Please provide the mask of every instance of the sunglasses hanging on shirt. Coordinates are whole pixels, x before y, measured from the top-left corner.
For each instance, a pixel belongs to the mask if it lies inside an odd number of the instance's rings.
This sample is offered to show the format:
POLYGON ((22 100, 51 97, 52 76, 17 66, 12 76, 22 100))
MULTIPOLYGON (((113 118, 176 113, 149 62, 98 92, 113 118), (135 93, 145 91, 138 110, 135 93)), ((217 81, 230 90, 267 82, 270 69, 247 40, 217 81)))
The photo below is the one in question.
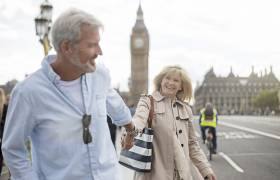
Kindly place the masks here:
POLYGON ((82 121, 83 127, 83 138, 84 144, 88 144, 88 143, 92 142, 92 136, 89 129, 89 126, 91 122, 91 115, 85 115, 87 114, 83 115, 82 121))

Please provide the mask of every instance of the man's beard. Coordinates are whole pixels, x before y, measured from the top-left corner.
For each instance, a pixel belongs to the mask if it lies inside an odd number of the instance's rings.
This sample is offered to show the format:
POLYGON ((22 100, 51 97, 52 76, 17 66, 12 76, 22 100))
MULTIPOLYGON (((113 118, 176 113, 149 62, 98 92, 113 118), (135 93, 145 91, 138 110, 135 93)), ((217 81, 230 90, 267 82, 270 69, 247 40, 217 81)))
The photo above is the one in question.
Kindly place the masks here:
POLYGON ((85 64, 83 64, 80 62, 80 58, 78 57, 72 57, 71 59, 70 57, 70 62, 75 66, 77 67, 85 73, 94 72, 96 68, 94 59, 90 60, 85 64))

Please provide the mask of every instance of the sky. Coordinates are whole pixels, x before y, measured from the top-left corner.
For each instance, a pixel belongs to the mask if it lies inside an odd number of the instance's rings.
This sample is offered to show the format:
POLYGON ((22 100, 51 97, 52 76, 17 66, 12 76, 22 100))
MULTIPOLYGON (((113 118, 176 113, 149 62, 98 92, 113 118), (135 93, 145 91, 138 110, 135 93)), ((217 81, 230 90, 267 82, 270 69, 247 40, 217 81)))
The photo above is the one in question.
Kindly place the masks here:
MULTIPOLYGON (((253 65, 256 73, 264 74, 266 68, 269 73, 271 65, 276 76, 280 81, 280 10, 280 0, 236 0, 232 1, 224 0, 142 0, 141 4, 144 15, 144 20, 150 36, 149 69, 149 91, 153 90, 152 79, 166 65, 180 65, 185 68, 192 81, 194 86, 202 82, 206 72, 212 67, 217 75, 228 76, 231 66, 235 75, 247 76, 251 73, 253 65)), ((136 14, 140 0, 48 0, 53 6, 53 21, 57 18, 60 13, 72 6, 90 12, 103 22, 104 28, 101 38, 101 45, 104 55, 98 58, 98 62, 104 63, 110 70, 113 86, 118 87, 124 91, 128 90, 127 84, 130 73, 130 51, 129 47, 130 35, 136 20, 136 14)), ((43 48, 36 35, 34 19, 39 13, 39 7, 43 0, 0 0, 0 84, 4 84, 8 81, 14 79, 23 80, 26 74, 30 74, 38 69, 44 56, 43 48)))

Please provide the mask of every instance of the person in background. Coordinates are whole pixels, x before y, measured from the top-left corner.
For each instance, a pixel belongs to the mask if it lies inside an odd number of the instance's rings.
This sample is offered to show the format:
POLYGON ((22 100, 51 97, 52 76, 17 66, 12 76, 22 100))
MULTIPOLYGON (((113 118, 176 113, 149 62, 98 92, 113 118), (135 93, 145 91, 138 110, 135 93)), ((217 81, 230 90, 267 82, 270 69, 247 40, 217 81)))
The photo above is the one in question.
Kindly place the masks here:
MULTIPOLYGON (((192 87, 190 78, 187 75, 184 69, 179 66, 167 66, 154 79, 155 91, 151 94, 154 99, 154 110, 155 114, 152 125, 154 132, 153 143, 152 168, 151 172, 135 172, 134 180, 188 180, 208 178, 210 180, 217 180, 206 158, 199 145, 195 132, 193 124, 193 115, 190 106, 185 102, 190 100, 192 96, 192 87)), ((151 104, 148 96, 142 96, 140 99, 133 117, 133 121, 137 129, 141 130, 147 125, 147 121, 151 104)), ((124 139, 123 144, 131 143, 131 139, 124 139)))
POLYGON ((114 147, 117 147, 115 146, 116 140, 117 126, 114 124, 113 124, 112 120, 108 114, 107 116, 107 121, 110 133, 111 139, 113 143, 114 147))
MULTIPOLYGON (((1 118, 0 125, 0 145, 2 144, 3 130, 4 130, 5 120, 7 109, 7 104, 6 97, 4 89, 0 88, 0 120, 1 118)), ((3 161, 3 157, 2 152, 1 150, 0 161, 0 174, 1 176, 3 164, 4 163, 3 161)))
MULTIPOLYGON (((117 92, 111 86, 109 71, 104 65, 96 63, 96 58, 102 54, 99 31, 102 27, 101 22, 94 16, 84 11, 77 9, 68 9, 57 18, 52 27, 52 43, 56 51, 56 55, 47 55, 42 62, 42 67, 23 81, 17 84, 12 93, 7 114, 2 146, 3 155, 11 173, 12 179, 27 180, 122 180, 117 155, 114 148, 107 123, 107 113, 112 119, 113 123, 119 126, 124 126, 129 135, 135 131, 129 110, 117 92), (31 142, 32 164, 29 159, 25 144, 29 138, 31 142)), ((131 148, 128 144, 125 148, 131 148)))
POLYGON ((5 92, 3 88, 0 88, 0 119, 2 116, 4 104, 6 103, 6 97, 5 92))
POLYGON ((217 111, 209 101, 207 104, 206 102, 205 108, 201 109, 199 118, 199 122, 201 130, 202 137, 203 143, 205 143, 206 137, 206 129, 208 129, 212 132, 213 136, 213 149, 214 147, 213 153, 216 154, 217 152, 217 143, 216 128, 218 119, 218 115, 217 111))

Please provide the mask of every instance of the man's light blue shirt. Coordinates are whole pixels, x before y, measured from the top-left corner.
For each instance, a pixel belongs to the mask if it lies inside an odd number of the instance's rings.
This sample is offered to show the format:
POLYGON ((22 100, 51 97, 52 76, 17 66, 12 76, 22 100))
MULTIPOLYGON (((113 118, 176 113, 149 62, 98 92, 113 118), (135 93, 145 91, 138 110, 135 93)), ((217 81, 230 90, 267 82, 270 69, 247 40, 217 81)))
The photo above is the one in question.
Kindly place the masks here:
POLYGON ((42 63, 42 68, 37 71, 15 87, 10 100, 4 133, 2 147, 4 158, 9 167, 13 180, 122 180, 116 152, 111 141, 109 129, 107 124, 106 115, 109 114, 115 124, 121 126, 127 124, 131 121, 131 116, 129 110, 117 92, 111 88, 109 73, 107 69, 102 65, 98 64, 95 73, 88 73, 82 76, 81 83, 83 98, 86 112, 83 112, 70 101, 62 92, 57 85, 60 78, 53 70, 50 65, 56 57, 54 56, 47 56, 42 63), (92 115, 90 127, 90 131, 92 135, 92 142, 87 145, 83 143, 83 131, 81 119, 85 113, 92 115), (29 160, 25 144, 29 137, 32 143, 32 166, 29 160))

